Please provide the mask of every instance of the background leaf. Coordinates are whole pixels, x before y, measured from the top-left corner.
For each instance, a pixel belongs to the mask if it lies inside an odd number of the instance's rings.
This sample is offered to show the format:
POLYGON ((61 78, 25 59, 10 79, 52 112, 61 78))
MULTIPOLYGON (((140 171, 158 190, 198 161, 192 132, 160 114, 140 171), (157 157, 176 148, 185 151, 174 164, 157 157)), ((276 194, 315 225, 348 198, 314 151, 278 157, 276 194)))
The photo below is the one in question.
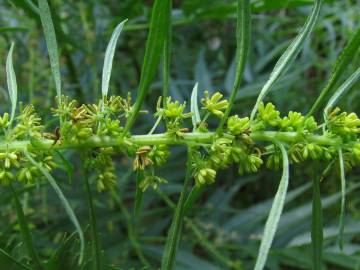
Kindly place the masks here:
POLYGON ((218 128, 218 133, 222 128, 229 115, 237 94, 239 87, 240 87, 247 60, 250 44, 251 36, 250 38, 251 28, 251 19, 250 0, 237 0, 237 16, 236 37, 237 43, 236 52, 236 67, 235 78, 233 86, 229 100, 229 104, 225 111, 218 128))
POLYGON ((61 81, 60 68, 58 52, 58 48, 57 44, 55 31, 51 16, 50 8, 48 4, 47 0, 38 0, 40 16, 41 21, 42 25, 48 50, 51 67, 52 72, 55 83, 56 93, 59 99, 61 95, 61 81))
POLYGON ((286 50, 277 62, 268 80, 262 88, 254 107, 251 113, 250 120, 252 121, 257 113, 258 107, 260 103, 273 87, 277 81, 286 71, 294 60, 298 54, 306 39, 310 34, 314 28, 316 22, 319 15, 322 0, 315 0, 313 9, 304 26, 299 33, 286 50))
POLYGON ((127 20, 123 21, 117 25, 113 32, 110 40, 107 47, 105 54, 103 69, 102 76, 102 96, 103 98, 107 96, 108 95, 110 78, 111 77, 112 65, 116 47, 117 41, 120 35, 127 20))
POLYGON ((360 47, 360 29, 359 27, 346 46, 342 51, 339 56, 335 64, 331 73, 330 79, 328 81, 326 85, 321 91, 318 97, 313 105, 309 110, 308 115, 313 115, 318 109, 321 105, 327 95, 334 87, 338 81, 341 76, 345 71, 350 62, 353 60, 356 53, 360 47))
POLYGON ((192 117, 193 129, 195 130, 201 121, 200 115, 198 107, 198 83, 196 83, 192 91, 191 98, 191 107, 192 117))
POLYGON ((168 31, 167 25, 169 24, 169 15, 171 7, 170 0, 155 0, 152 12, 150 25, 150 29, 146 46, 144 60, 142 66, 141 73, 140 82, 137 93, 137 97, 134 105, 131 112, 124 129, 125 133, 129 131, 133 125, 147 93, 148 93, 150 84, 157 70, 161 55, 163 51, 165 41, 167 37, 168 31))
POLYGON ((17 103, 17 84, 16 77, 13 65, 13 59, 12 61, 13 55, 14 43, 12 43, 7 57, 6 63, 6 67, 7 83, 9 95, 11 101, 11 105, 10 124, 11 124, 15 116, 16 109, 17 103))
POLYGON ((330 99, 325 107, 324 112, 324 116, 325 120, 327 119, 327 115, 329 112, 339 101, 352 87, 360 78, 360 68, 358 68, 343 84, 339 87, 330 99))
POLYGON ((33 269, 27 266, 26 266, 20 262, 19 262, 9 254, 5 251, 2 249, 0 249, 0 264, 3 269, 10 270, 31 270, 33 269))

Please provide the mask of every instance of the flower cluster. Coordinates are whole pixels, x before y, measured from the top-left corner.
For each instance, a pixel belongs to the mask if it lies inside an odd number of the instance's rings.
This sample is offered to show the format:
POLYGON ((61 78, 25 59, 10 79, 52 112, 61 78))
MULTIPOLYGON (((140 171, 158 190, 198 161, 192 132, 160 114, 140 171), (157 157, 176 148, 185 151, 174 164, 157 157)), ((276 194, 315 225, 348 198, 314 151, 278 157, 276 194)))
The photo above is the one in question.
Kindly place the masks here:
MULTIPOLYGON (((285 135, 289 138, 283 142, 291 163, 298 163, 308 160, 320 160, 328 162, 338 157, 338 148, 342 148, 346 168, 350 169, 360 164, 360 142, 358 138, 360 131, 360 120, 355 113, 342 112, 337 108, 328 114, 324 125, 318 125, 313 117, 307 117, 298 112, 291 111, 283 117, 272 103, 260 103, 254 120, 236 115, 227 118, 222 132, 212 133, 207 129, 209 116, 215 116, 216 119, 224 117, 224 112, 228 107, 228 101, 217 91, 211 97, 206 90, 201 100, 203 116, 201 122, 190 137, 194 137, 193 142, 185 142, 186 134, 190 129, 186 127, 186 120, 192 116, 192 112, 187 112, 187 104, 174 101, 169 96, 163 104, 160 98, 154 116, 158 119, 155 128, 162 120, 166 128, 163 138, 167 138, 170 144, 180 142, 189 143, 192 161, 192 173, 197 186, 214 183, 219 170, 232 166, 236 166, 239 174, 256 173, 264 163, 268 168, 277 170, 282 167, 282 154, 274 140, 281 141, 285 135), (267 133, 268 143, 259 144, 256 138, 267 133), (196 135, 211 134, 206 141, 197 141, 196 135), (337 143, 327 143, 328 139, 337 143)), ((144 191, 150 187, 155 188, 167 181, 155 173, 156 169, 166 164, 170 154, 169 143, 151 142, 147 145, 134 143, 130 134, 125 134, 120 119, 129 117, 132 108, 130 95, 125 98, 118 96, 105 97, 96 104, 80 104, 62 95, 58 100, 57 107, 52 110, 53 114, 60 119, 60 124, 54 133, 46 133, 32 105, 21 107, 20 112, 10 124, 10 114, 4 113, 0 118, 0 139, 0 182, 7 185, 16 179, 25 183, 33 183, 37 177, 41 176, 37 166, 27 158, 23 151, 28 151, 31 157, 45 169, 51 171, 56 165, 54 158, 54 149, 64 147, 80 147, 87 169, 95 174, 97 188, 99 192, 111 189, 116 185, 116 170, 113 156, 120 152, 133 157, 133 169, 143 176, 139 187, 144 191), (25 148, 7 147, 17 141, 27 141, 31 144, 25 148), (54 142, 49 145, 49 139, 54 142)))
MULTIPOLYGON (((0 183, 4 185, 9 185, 12 181, 17 180, 23 183, 30 184, 34 182, 41 174, 36 166, 28 160, 24 152, 10 147, 12 141, 17 141, 30 140, 35 145, 37 141, 42 139, 44 134, 43 132, 44 128, 40 123, 40 119, 35 112, 34 107, 30 105, 22 107, 19 114, 11 124, 8 112, 6 113, 0 118, 0 136, 4 150, 0 150, 0 183)), ((51 150, 36 150, 31 148, 27 150, 33 158, 33 159, 49 171, 51 171, 56 165, 53 159, 53 154, 51 150)))

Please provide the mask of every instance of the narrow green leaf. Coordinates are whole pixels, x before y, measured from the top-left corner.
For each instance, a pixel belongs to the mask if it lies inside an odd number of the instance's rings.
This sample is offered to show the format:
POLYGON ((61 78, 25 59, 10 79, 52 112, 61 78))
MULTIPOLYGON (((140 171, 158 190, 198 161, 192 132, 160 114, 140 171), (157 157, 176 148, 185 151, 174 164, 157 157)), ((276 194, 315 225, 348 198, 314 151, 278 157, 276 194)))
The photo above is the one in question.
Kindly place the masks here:
POLYGON ((9 95, 11 102, 11 111, 10 124, 11 124, 14 118, 16 110, 17 102, 17 84, 16 77, 13 65, 13 61, 12 59, 13 55, 14 43, 12 43, 7 57, 6 63, 6 67, 7 83, 9 95))
POLYGON ((0 249, 0 264, 2 268, 3 269, 10 270, 34 270, 18 261, 5 251, 2 249, 0 249))
POLYGON ((338 149, 339 163, 340 170, 341 190, 341 206, 339 222, 339 234, 338 238, 339 246, 342 251, 343 248, 343 244, 344 224, 345 211, 346 191, 346 185, 345 172, 343 156, 342 149, 340 148, 338 149))
POLYGON ((143 192, 140 186, 141 181, 143 180, 144 174, 142 170, 138 170, 136 174, 136 185, 135 198, 134 215, 136 217, 138 217, 141 209, 142 202, 142 198, 143 192))
POLYGON ((313 199, 312 214, 311 237, 312 241, 313 261, 314 270, 321 270, 322 261, 323 241, 323 223, 322 206, 320 190, 320 180, 316 177, 313 184, 313 199))
POLYGON ((191 98, 191 109, 192 117, 193 129, 195 130, 201 121, 200 115, 198 107, 198 83, 196 83, 192 91, 191 98))
POLYGON ((165 247, 163 254, 161 266, 161 270, 171 270, 174 264, 178 247, 180 240, 181 234, 184 215, 184 206, 189 183, 191 179, 191 168, 192 162, 191 153, 191 149, 188 150, 185 181, 184 182, 180 197, 175 210, 170 229, 169 228, 168 236, 166 240, 165 247))
POLYGON ((105 55, 103 68, 102 77, 102 96, 103 98, 107 96, 108 95, 109 85, 111 75, 113 60, 115 52, 117 41, 123 29, 125 23, 126 23, 127 19, 119 23, 113 32, 110 40, 107 47, 105 55))
POLYGON ((330 99, 326 106, 325 105, 324 114, 325 119, 327 119, 327 115, 332 108, 334 108, 338 102, 352 87, 360 78, 360 66, 343 84, 339 87, 330 99))
POLYGON ((33 263, 34 263, 37 270, 41 270, 42 266, 34 245, 32 237, 29 228, 28 222, 26 216, 25 216, 17 193, 14 187, 10 183, 10 187, 15 202, 16 212, 18 220, 23 241, 24 241, 28 255, 31 259, 33 263))
POLYGON ((344 72, 348 66, 351 61, 353 60, 354 56, 360 47, 360 29, 359 27, 339 56, 332 70, 330 78, 313 105, 309 111, 307 115, 310 116, 314 114, 319 108, 323 102, 326 96, 334 87, 338 81, 340 77, 344 72))
POLYGON ((33 159, 28 151, 24 151, 24 153, 27 158, 43 175, 48 181, 58 196, 65 210, 71 221, 74 225, 76 229, 79 236, 80 242, 80 251, 79 264, 82 263, 84 254, 84 250, 85 244, 83 232, 77 218, 72 209, 68 201, 57 184, 56 181, 48 171, 39 163, 33 159))
POLYGON ((148 92, 150 84, 152 80, 155 75, 163 50, 167 33, 167 26, 169 23, 169 14, 171 6, 171 0, 155 0, 152 11, 149 34, 146 46, 145 54, 143 63, 141 73, 140 81, 136 100, 130 115, 124 129, 124 135, 130 130, 134 123, 138 113, 141 108, 144 99, 148 92))
POLYGON ((61 94, 61 82, 60 69, 58 52, 58 48, 57 44, 55 31, 53 23, 51 16, 50 8, 48 4, 47 0, 38 0, 39 9, 40 13, 40 17, 43 28, 44 33, 48 51, 53 78, 54 78, 57 97, 60 98, 61 94))
POLYGON ((275 66, 270 76, 270 77, 261 90, 254 107, 251 113, 250 120, 254 120, 256 114, 260 103, 265 97, 273 87, 279 78, 284 74, 298 54, 304 42, 314 28, 316 22, 320 11, 322 0, 316 0, 312 11, 310 15, 307 19, 305 25, 297 36, 292 42, 278 61, 275 66))
POLYGON ((217 132, 221 132, 223 126, 229 115, 237 94, 239 87, 240 87, 247 60, 250 44, 251 36, 250 38, 251 28, 251 9, 250 0, 237 0, 237 17, 236 38, 237 42, 236 55, 236 66, 235 79, 232 90, 229 100, 229 105, 226 110, 217 130, 217 132))
POLYGON ((170 1, 170 8, 169 6, 167 17, 168 15, 168 20, 166 35, 164 42, 163 57, 163 105, 165 109, 167 105, 167 104, 166 100, 168 96, 170 84, 170 69, 171 61, 172 29, 172 13, 171 15, 172 7, 172 1, 170 1))
POLYGON ((289 181, 289 163, 287 153, 285 148, 282 144, 278 143, 277 144, 280 149, 282 154, 283 164, 283 170, 282 175, 279 186, 272 205, 268 218, 266 222, 261 243, 260 246, 258 255, 255 266, 254 270, 261 270, 264 268, 276 231, 285 202, 286 195, 289 181))

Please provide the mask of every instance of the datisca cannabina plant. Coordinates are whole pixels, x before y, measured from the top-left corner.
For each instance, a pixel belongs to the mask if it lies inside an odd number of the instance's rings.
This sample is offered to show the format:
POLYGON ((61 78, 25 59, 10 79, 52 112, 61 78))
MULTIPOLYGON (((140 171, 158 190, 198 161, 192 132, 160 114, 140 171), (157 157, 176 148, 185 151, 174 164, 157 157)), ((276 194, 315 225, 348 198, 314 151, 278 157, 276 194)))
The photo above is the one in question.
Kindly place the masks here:
MULTIPOLYGON (((188 103, 181 103, 168 96, 171 43, 171 0, 155 0, 153 8, 150 28, 138 91, 134 103, 130 96, 112 96, 108 92, 113 58, 117 41, 126 21, 121 22, 114 31, 106 51, 102 79, 101 98, 94 104, 81 104, 61 93, 60 71, 55 33, 47 1, 39 0, 38 10, 44 31, 57 93, 56 104, 51 113, 59 124, 55 131, 46 130, 33 105, 18 104, 16 78, 12 63, 13 44, 10 49, 6 63, 8 89, 11 102, 11 110, 0 117, 0 181, 2 185, 10 188, 14 195, 21 232, 31 261, 25 269, 47 269, 37 253, 14 185, 17 181, 25 185, 47 180, 55 190, 78 232, 81 248, 78 258, 79 267, 85 270, 83 256, 85 246, 82 229, 73 211, 51 173, 57 165, 58 156, 69 150, 77 151, 83 162, 85 170, 96 174, 95 182, 84 179, 88 197, 91 225, 93 258, 91 262, 93 269, 103 269, 90 186, 95 184, 98 192, 113 192, 117 182, 115 156, 121 154, 132 159, 133 169, 136 173, 135 220, 141 209, 142 194, 167 183, 170 179, 164 179, 157 175, 157 169, 167 163, 172 145, 181 145, 187 149, 186 176, 178 202, 173 206, 174 212, 162 258, 161 269, 172 269, 180 240, 183 221, 202 190, 216 184, 218 172, 235 165, 239 174, 255 174, 264 166, 273 170, 282 170, 282 176, 266 223, 254 270, 260 270, 264 268, 284 205, 289 181, 289 168, 307 160, 327 164, 323 177, 333 167, 339 168, 342 187, 342 197, 339 230, 340 246, 344 227, 343 218, 345 207, 345 171, 360 165, 360 120, 354 112, 346 112, 337 107, 338 100, 360 79, 360 68, 356 69, 353 73, 339 88, 335 88, 342 74, 360 45, 360 29, 355 32, 336 62, 330 79, 307 114, 291 111, 282 115, 271 102, 265 103, 264 99, 298 54, 304 42, 314 28, 321 6, 321 0, 316 0, 306 23, 278 61, 268 80, 261 90, 250 116, 240 116, 232 113, 235 98, 240 85, 250 45, 250 0, 237 0, 237 51, 236 74, 231 95, 228 99, 220 92, 204 91, 202 97, 198 98, 198 84, 193 88, 191 98, 188 103), (134 135, 131 131, 141 110, 142 104, 161 59, 163 59, 163 94, 158 100, 153 128, 146 134, 134 135), (212 118, 218 120, 217 127, 211 128, 208 121, 212 118), (155 133, 161 123, 167 128, 164 133, 155 133), (323 105, 323 117, 318 119, 316 114, 323 105), (330 94, 329 102, 324 106, 325 100, 330 94)), ((312 236, 314 269, 321 269, 322 235, 322 221, 319 177, 314 182, 312 236)), ((229 266, 237 269, 243 269, 239 262, 229 266)), ((158 266, 144 265, 157 270, 158 266)))

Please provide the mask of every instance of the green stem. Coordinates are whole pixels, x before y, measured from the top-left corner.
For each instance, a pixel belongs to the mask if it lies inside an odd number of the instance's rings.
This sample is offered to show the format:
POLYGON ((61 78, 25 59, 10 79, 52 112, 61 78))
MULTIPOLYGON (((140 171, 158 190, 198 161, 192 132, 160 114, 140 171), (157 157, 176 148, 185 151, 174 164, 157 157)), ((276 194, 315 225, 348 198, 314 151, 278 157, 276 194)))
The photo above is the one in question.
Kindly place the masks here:
POLYGON ((101 257, 100 250, 99 241, 97 232, 97 228, 96 217, 94 208, 92 195, 89 182, 87 170, 86 168, 84 177, 86 192, 87 197, 88 201, 89 213, 90 221, 90 225, 92 241, 92 249, 94 258, 94 262, 93 269, 98 270, 102 269, 101 268, 101 260, 100 255, 101 257))
POLYGON ((313 186, 313 195, 312 214, 311 237, 312 241, 313 261, 313 270, 321 270, 322 266, 322 262, 323 240, 323 221, 322 206, 320 188, 320 181, 318 177, 315 176, 313 186))
MULTIPOLYGON (((125 146, 130 144, 143 145, 157 145, 161 144, 176 145, 186 145, 191 146, 197 144, 201 144, 212 143, 215 137, 215 132, 209 132, 203 133, 195 132, 193 133, 187 133, 182 137, 171 136, 167 133, 163 133, 147 135, 135 135, 127 138, 115 137, 116 138, 94 136, 84 141, 70 143, 66 143, 55 145, 53 140, 43 139, 32 143, 27 140, 22 141, 0 142, 0 151, 13 150, 25 150, 30 146, 39 150, 60 149, 85 149, 102 147, 125 146)), ((315 143, 321 145, 344 147, 351 146, 351 144, 342 144, 342 141, 340 137, 333 137, 331 138, 324 135, 303 134, 295 132, 262 131, 261 131, 249 133, 249 136, 255 141, 267 141, 271 142, 275 140, 284 143, 291 143, 302 142, 315 143)), ((230 139, 234 137, 231 135, 227 135, 230 139)))
POLYGON ((186 198, 186 195, 191 178, 191 171, 192 159, 191 150, 192 149, 188 148, 187 162, 186 169, 186 174, 185 179, 179 200, 176 207, 169 232, 166 242, 161 265, 161 270, 172 270, 175 260, 177 249, 180 241, 183 221, 184 213, 184 206, 186 198))
POLYGON ((144 175, 144 171, 142 170, 138 170, 136 174, 136 186, 135 197, 134 216, 136 218, 138 218, 140 213, 142 202, 142 198, 143 192, 141 188, 140 189, 140 184, 143 179, 144 175))
POLYGON ((26 247, 28 255, 32 260, 35 265, 36 269, 41 270, 43 269, 39 258, 34 246, 33 240, 29 229, 28 223, 19 200, 17 193, 15 189, 10 182, 10 188, 12 192, 15 203, 16 211, 22 237, 26 247))

